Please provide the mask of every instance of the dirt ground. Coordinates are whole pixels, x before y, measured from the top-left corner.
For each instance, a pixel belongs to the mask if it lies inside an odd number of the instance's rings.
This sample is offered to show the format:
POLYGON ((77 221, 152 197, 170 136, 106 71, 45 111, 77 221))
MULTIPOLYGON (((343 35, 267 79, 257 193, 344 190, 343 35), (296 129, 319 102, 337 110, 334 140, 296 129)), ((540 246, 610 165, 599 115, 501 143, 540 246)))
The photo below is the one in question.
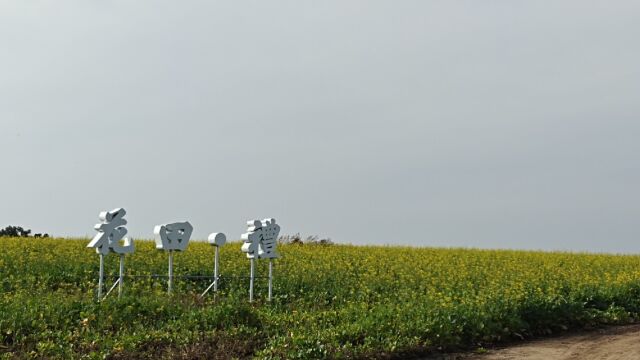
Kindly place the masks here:
POLYGON ((492 349, 485 354, 460 356, 456 359, 473 360, 513 360, 517 359, 534 360, 633 360, 640 359, 640 324, 614 327, 554 338, 536 340, 504 348, 492 349))

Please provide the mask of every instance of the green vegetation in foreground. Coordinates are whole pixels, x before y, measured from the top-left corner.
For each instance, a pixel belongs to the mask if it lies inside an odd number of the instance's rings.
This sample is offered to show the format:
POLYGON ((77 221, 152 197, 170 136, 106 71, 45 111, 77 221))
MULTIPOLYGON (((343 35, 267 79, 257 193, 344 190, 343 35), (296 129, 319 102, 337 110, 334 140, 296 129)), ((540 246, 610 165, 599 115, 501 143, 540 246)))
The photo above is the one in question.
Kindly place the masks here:
MULTIPOLYGON (((222 250, 222 274, 227 276, 216 299, 210 296, 201 301, 197 294, 207 286, 206 281, 177 281, 175 296, 167 297, 165 280, 126 279, 126 295, 121 300, 114 296, 99 304, 94 301, 99 256, 85 246, 88 240, 30 239, 2 239, 0 245, 0 358, 46 357, 51 358, 247 358, 364 358, 476 347, 489 343, 605 323, 621 323, 633 320, 640 310, 640 257, 557 253, 392 247, 284 245, 279 248, 283 257, 276 265, 275 300, 270 304, 265 302, 266 282, 262 278, 257 284, 258 302, 247 304, 247 282, 230 276, 247 276, 249 263, 239 249, 240 243, 227 244, 222 250)), ((153 243, 137 241, 135 254, 127 257, 127 273, 137 275, 166 274, 167 255, 154 249, 153 243)), ((208 275, 212 273, 213 249, 206 244, 192 242, 186 252, 176 254, 175 274, 208 275)), ((107 273, 116 275, 118 257, 111 254, 107 259, 107 273)), ((260 264, 259 275, 267 274, 265 262, 260 264)))

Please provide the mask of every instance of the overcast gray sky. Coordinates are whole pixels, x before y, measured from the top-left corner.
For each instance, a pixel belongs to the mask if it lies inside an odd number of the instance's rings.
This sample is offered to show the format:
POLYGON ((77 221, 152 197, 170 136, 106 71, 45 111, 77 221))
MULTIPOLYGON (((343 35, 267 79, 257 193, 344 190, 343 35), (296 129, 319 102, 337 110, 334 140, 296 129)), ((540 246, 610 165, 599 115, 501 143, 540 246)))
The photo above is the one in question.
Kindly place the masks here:
POLYGON ((60 236, 92 236, 99 211, 123 206, 128 212, 129 233, 137 238, 150 238, 155 224, 190 220, 197 239, 218 230, 238 239, 250 218, 276 217, 285 233, 318 234, 342 243, 640 252, 640 1, 420 1, 2 1, 0 7, 0 160, 0 225, 19 225, 60 236))

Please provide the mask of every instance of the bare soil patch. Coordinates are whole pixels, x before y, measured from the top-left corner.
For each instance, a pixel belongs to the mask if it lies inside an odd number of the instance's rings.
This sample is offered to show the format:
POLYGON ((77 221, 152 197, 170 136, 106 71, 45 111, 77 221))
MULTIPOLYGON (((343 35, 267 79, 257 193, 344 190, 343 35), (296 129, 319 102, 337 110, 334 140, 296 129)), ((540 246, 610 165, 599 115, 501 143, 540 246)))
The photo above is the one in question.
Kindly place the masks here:
POLYGON ((536 340, 506 348, 490 350, 486 354, 462 356, 458 359, 473 360, 513 360, 517 359, 536 360, 633 360, 640 359, 640 324, 613 327, 554 338, 536 340))

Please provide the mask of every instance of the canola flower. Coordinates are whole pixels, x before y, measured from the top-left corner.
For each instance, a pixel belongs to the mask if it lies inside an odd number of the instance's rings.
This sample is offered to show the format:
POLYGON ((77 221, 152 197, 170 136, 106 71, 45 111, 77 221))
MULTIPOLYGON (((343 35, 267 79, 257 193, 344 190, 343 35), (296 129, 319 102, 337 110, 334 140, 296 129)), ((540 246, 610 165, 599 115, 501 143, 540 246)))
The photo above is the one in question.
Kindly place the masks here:
MULTIPOLYGON (((438 349, 471 348, 508 339, 518 339, 604 323, 623 323, 635 320, 640 308, 640 256, 487 250, 333 245, 282 245, 278 248, 283 257, 276 262, 273 303, 266 303, 266 279, 256 281, 256 304, 247 303, 249 263, 241 251, 239 242, 225 245, 221 250, 221 281, 219 294, 198 298, 209 280, 176 279, 174 295, 166 296, 166 280, 149 278, 150 274, 167 274, 166 253, 155 250, 152 242, 136 241, 136 253, 126 258, 127 277, 124 297, 95 302, 98 257, 86 248, 87 240, 39 239, 2 239, 0 245, 0 358, 189 358, 204 354, 209 358, 366 358, 392 354, 425 353, 438 349)), ((192 242, 186 252, 177 254, 174 259, 175 275, 211 276, 213 271, 213 249, 208 244, 192 242)), ((108 285, 116 278, 118 257, 107 256, 108 285)), ((266 262, 259 262, 258 276, 266 276, 266 262)))

